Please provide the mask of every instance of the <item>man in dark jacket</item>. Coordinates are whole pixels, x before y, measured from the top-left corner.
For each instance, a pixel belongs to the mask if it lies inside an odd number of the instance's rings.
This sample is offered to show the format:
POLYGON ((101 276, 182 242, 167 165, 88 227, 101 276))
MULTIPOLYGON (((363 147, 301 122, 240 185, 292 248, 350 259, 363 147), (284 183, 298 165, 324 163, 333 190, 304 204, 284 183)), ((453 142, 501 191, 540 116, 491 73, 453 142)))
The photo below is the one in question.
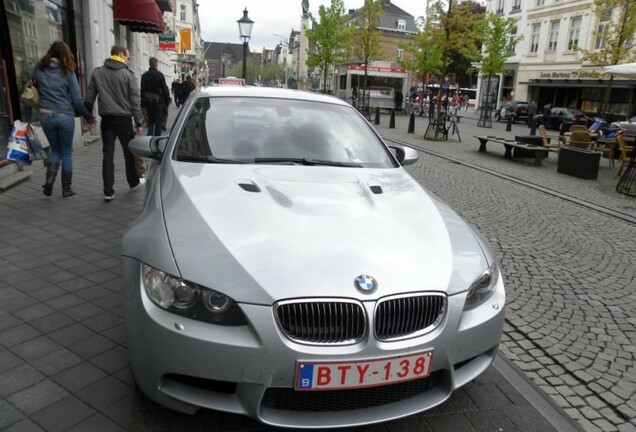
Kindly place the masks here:
POLYGON ((115 139, 119 139, 124 154, 126 169, 126 178, 130 188, 134 189, 139 187, 145 182, 140 180, 135 168, 134 156, 128 148, 128 143, 135 137, 135 129, 137 136, 141 135, 143 118, 140 103, 139 85, 134 73, 128 68, 129 54, 127 47, 116 45, 111 48, 111 56, 105 60, 104 65, 95 69, 92 74, 85 98, 88 109, 92 111, 93 105, 99 95, 99 107, 98 111, 101 118, 101 131, 103 146, 103 155, 102 172, 105 202, 114 199, 114 157, 115 139), (132 119, 134 119, 135 128, 133 129, 132 119))
POLYGON ((156 57, 150 57, 149 63, 150 67, 141 77, 141 106, 145 109, 148 114, 148 135, 161 135, 161 130, 165 122, 165 118, 166 110, 170 104, 170 91, 166 83, 166 79, 163 75, 157 68, 160 60, 156 57))

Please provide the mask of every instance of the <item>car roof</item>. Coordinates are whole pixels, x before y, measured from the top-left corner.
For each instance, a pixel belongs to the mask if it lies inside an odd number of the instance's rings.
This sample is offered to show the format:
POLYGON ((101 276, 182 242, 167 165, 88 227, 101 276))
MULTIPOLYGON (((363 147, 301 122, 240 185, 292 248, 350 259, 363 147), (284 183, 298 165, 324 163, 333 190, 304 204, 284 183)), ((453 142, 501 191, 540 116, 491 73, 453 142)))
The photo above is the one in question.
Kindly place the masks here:
POLYGON ((216 86, 203 87, 198 90, 199 95, 215 97, 242 97, 265 98, 292 99, 297 100, 319 102, 351 106, 343 100, 334 96, 300 90, 286 89, 271 87, 246 86, 234 85, 218 85, 216 86))

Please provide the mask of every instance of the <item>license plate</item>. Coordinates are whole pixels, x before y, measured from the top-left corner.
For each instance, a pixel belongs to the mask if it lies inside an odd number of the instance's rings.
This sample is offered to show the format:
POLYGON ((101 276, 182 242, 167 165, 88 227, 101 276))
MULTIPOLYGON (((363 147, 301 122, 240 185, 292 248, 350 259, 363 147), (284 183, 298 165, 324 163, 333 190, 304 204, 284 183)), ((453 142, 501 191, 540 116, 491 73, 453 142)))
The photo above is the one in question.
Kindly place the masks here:
POLYGON ((412 355, 353 362, 297 362, 295 390, 328 390, 357 388, 384 385, 426 377, 430 375, 433 355, 433 350, 412 355))

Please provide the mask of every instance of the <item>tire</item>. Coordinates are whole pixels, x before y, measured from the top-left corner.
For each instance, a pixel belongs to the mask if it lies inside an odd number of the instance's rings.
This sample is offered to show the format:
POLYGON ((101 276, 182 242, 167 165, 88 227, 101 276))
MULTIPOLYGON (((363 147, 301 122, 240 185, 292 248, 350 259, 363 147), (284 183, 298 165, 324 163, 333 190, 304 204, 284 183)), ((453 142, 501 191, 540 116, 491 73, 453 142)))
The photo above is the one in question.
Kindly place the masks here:
POLYGON ((515 115, 514 114, 510 114, 511 118, 512 118, 512 122, 513 124, 516 123, 516 119, 517 120, 515 115))
POLYGON ((497 111, 494 115, 494 117, 495 121, 499 122, 500 120, 500 113, 498 112, 497 111))

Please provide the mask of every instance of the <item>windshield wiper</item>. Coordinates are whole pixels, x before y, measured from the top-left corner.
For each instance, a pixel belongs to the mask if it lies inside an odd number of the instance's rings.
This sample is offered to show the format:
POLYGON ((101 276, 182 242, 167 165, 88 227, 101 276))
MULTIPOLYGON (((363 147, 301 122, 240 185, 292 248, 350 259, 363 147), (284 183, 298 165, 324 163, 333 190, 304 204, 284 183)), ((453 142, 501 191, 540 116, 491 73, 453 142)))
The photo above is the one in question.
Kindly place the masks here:
POLYGON ((213 156, 206 156, 186 155, 182 155, 177 157, 177 161, 196 162, 214 163, 225 164, 243 164, 247 162, 242 161, 229 159, 217 158, 213 156))
POLYGON ((354 167, 361 168, 363 164, 356 163, 352 163, 333 161, 302 158, 268 157, 270 158, 255 158, 253 163, 283 163, 292 165, 299 164, 311 166, 315 166, 320 165, 325 166, 354 167))

